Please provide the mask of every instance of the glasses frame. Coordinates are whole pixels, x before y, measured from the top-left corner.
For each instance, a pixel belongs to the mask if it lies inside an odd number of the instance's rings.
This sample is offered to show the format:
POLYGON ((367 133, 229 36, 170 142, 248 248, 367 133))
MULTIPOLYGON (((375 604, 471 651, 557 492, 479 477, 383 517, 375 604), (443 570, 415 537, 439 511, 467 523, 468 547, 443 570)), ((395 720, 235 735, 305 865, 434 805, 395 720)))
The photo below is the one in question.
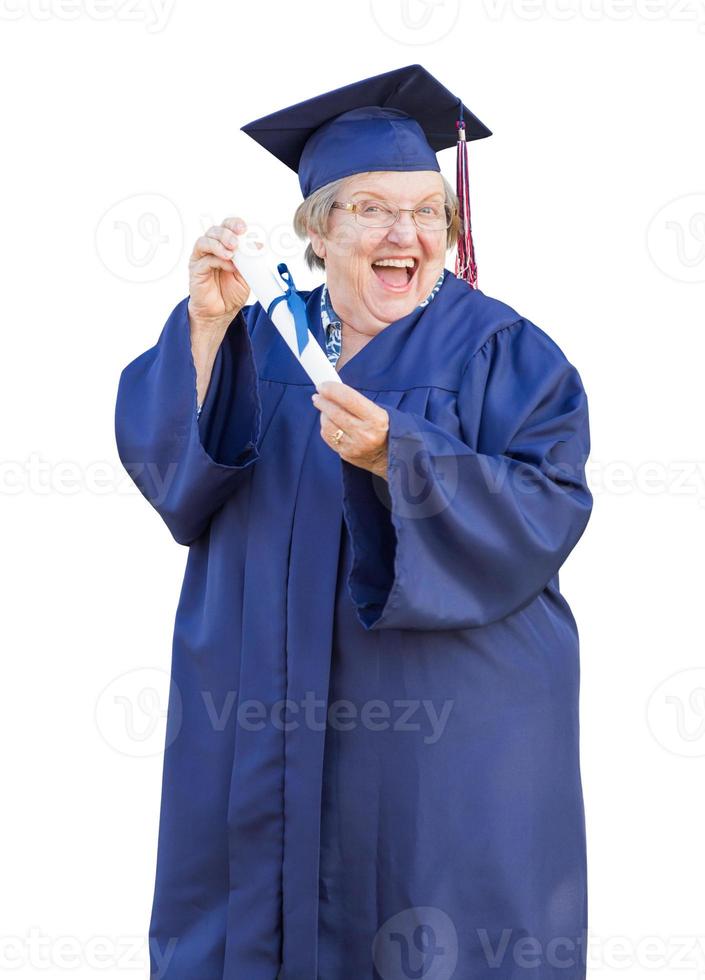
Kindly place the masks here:
POLYGON ((333 202, 332 208, 344 210, 354 214, 355 219, 362 227, 371 228, 381 228, 392 227, 398 220, 401 212, 408 212, 412 214, 412 219, 416 228, 421 231, 446 231, 451 227, 455 213, 453 208, 445 202, 443 206, 447 216, 447 223, 443 226, 436 228, 425 227, 418 222, 416 212, 427 205, 421 205, 413 209, 400 208, 383 199, 369 198, 365 201, 372 200, 386 207, 395 214, 394 219, 388 223, 376 225, 369 224, 359 221, 358 202, 333 202))

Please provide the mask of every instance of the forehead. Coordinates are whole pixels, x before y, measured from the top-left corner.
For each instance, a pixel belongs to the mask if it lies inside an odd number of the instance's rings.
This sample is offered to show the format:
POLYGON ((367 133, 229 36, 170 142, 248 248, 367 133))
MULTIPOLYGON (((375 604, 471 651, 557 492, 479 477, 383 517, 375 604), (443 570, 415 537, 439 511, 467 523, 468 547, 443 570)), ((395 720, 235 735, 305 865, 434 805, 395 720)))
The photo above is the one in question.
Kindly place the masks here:
POLYGON ((389 198, 403 204, 403 199, 408 199, 413 203, 435 193, 444 197, 444 187, 440 172, 432 171, 382 171, 353 175, 345 179, 342 189, 344 195, 351 197, 367 194, 389 198))

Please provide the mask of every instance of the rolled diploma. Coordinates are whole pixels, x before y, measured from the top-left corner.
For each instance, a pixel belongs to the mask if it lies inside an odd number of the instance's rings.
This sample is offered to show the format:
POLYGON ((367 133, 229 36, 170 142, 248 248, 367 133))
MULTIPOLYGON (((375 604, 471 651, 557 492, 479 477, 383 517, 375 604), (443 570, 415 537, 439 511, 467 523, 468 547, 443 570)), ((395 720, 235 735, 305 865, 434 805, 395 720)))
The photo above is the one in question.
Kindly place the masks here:
MULTIPOLYGON (((271 318, 273 323, 314 384, 317 385, 324 381, 340 382, 341 379, 313 334, 308 330, 309 340, 302 353, 299 355, 294 319, 284 299, 275 306, 271 318)), ((250 287, 265 312, 276 297, 286 292, 286 286, 276 270, 276 264, 266 248, 255 251, 255 247, 248 243, 245 249, 238 248, 232 260, 250 287)))

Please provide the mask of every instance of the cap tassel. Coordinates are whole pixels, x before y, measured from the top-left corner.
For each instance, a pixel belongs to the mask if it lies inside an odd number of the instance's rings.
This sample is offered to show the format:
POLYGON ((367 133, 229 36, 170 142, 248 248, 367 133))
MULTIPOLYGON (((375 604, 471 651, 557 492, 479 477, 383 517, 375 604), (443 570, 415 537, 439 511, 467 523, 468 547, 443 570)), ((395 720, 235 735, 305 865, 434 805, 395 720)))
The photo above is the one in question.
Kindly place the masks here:
POLYGON ((458 131, 456 188, 459 204, 460 225, 457 246, 456 268, 455 273, 458 278, 466 280, 473 290, 477 288, 477 267, 472 236, 469 191, 467 144, 463 116, 462 103, 460 109, 460 118, 455 124, 458 131))

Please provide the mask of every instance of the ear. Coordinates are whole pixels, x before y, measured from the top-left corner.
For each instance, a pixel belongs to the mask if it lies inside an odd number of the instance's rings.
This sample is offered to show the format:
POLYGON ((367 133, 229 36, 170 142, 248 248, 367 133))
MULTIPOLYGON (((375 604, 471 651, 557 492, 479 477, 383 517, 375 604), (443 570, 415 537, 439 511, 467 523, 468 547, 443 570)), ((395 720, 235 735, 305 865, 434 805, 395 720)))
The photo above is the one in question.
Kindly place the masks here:
POLYGON ((310 240, 311 246, 315 254, 321 259, 325 259, 326 251, 324 239, 320 235, 309 228, 306 229, 310 240))

